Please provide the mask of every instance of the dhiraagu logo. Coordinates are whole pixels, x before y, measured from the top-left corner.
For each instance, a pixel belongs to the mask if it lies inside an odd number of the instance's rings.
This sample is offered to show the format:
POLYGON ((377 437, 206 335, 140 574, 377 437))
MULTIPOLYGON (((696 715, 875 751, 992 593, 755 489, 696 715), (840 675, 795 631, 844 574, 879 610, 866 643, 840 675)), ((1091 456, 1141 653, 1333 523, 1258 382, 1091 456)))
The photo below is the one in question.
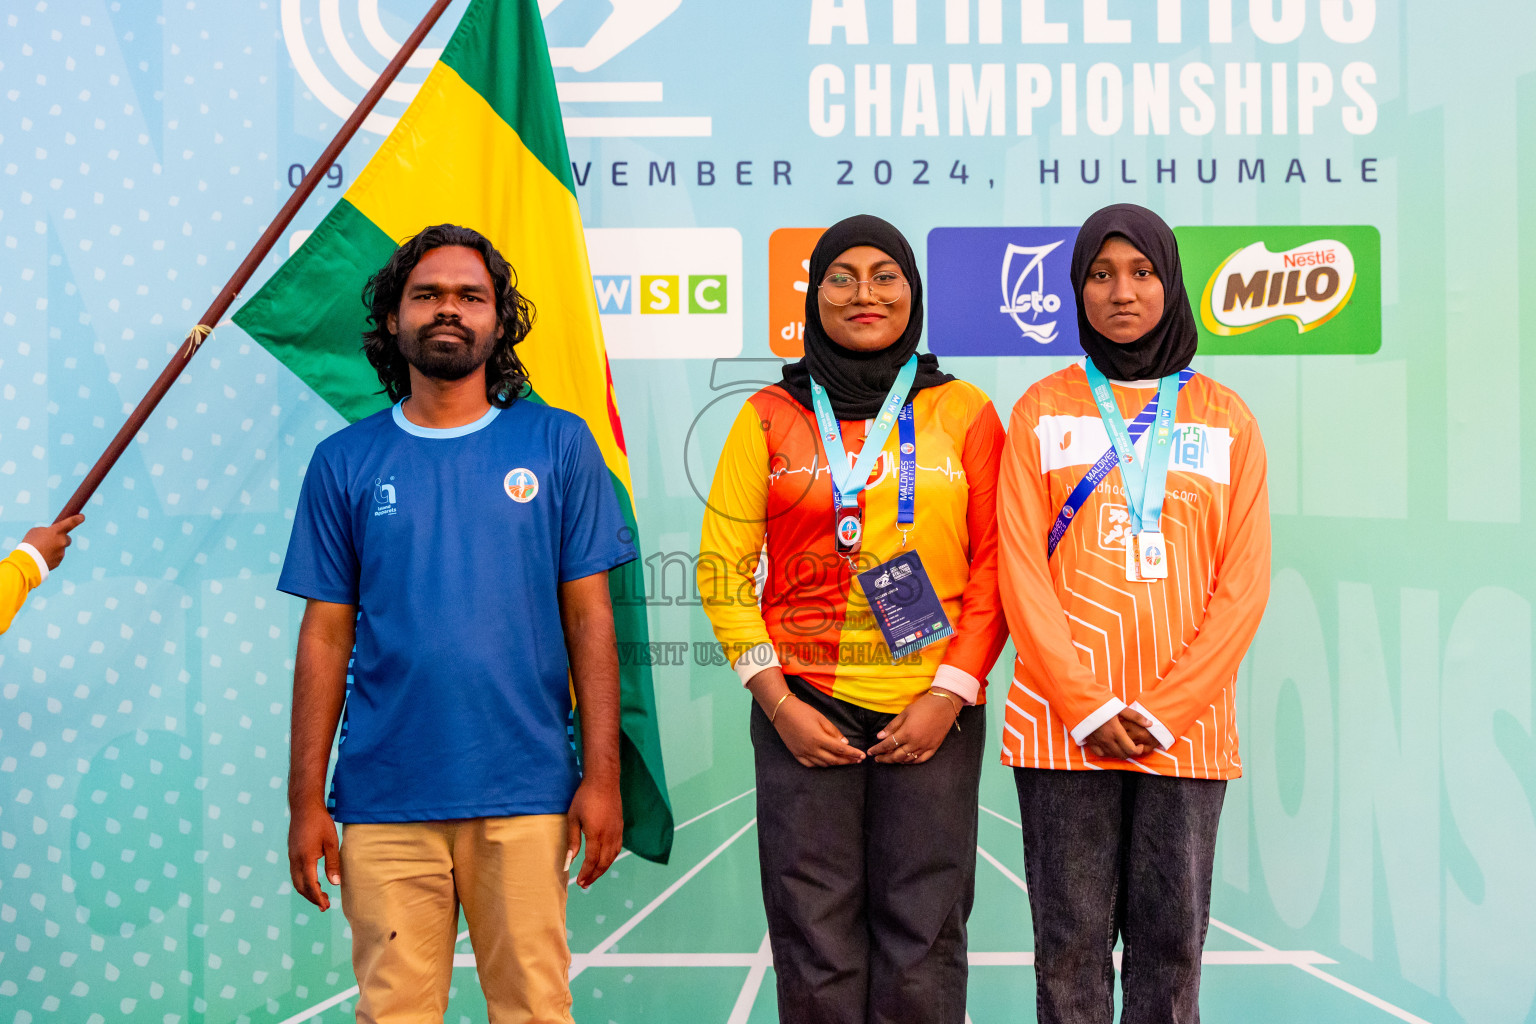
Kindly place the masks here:
POLYGON ((1372 226, 1290 226, 1241 228, 1200 227, 1176 229, 1187 291, 1196 306, 1202 354, 1277 354, 1374 353, 1381 347, 1380 233, 1372 226))
POLYGON ((595 293, 608 353, 612 358, 715 358, 739 355, 742 346, 741 289, 741 240, 738 232, 728 228, 666 228, 662 229, 588 229, 586 235, 595 293))

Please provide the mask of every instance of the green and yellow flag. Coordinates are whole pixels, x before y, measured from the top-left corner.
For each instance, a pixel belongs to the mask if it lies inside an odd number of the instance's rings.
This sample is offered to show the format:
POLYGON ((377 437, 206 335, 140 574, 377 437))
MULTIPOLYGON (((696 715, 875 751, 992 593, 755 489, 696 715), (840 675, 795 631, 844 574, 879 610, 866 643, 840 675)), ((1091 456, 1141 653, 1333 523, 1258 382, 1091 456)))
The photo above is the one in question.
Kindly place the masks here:
MULTIPOLYGON (((626 522, 635 531, 634 507, 627 454, 614 398, 551 64, 536 0, 472 0, 458 28, 397 125, 339 202, 300 247, 233 319, 352 423, 386 406, 376 375, 360 350, 367 310, 361 298, 364 285, 403 240, 436 223, 453 223, 473 228, 489 237, 517 271, 519 288, 537 305, 537 325, 517 349, 535 387, 534 399, 583 417, 605 457, 626 522)), ((622 662, 622 783, 626 846, 640 856, 664 862, 672 845, 673 819, 664 778, 650 669, 640 657, 622 662)), ((644 645, 649 636, 637 561, 610 574, 619 644, 644 645)))

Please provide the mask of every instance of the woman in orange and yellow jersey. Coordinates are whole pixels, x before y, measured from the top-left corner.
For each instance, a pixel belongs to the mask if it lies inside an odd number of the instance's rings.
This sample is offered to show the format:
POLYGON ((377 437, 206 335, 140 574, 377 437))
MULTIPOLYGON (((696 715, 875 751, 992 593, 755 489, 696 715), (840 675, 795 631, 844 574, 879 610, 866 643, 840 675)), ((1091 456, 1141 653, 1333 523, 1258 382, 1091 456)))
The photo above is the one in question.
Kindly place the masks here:
POLYGON ((754 698, 750 729, 755 752, 760 862, 782 1021, 854 1023, 923 1021, 962 1024, 967 980, 966 923, 973 899, 979 772, 985 737, 985 678, 1006 639, 996 579, 995 491, 1003 428, 986 394, 940 371, 935 356, 916 354, 922 331, 922 285, 910 246, 893 225, 861 215, 827 229, 809 261, 804 360, 785 366, 782 381, 752 395, 733 424, 717 467, 703 524, 698 587, 724 653, 754 698))
POLYGON ((1004 715, 1003 761, 1016 770, 1035 945, 1038 1018, 1043 1024, 1109 1024, 1113 1016, 1113 947, 1123 937, 1122 983, 1125 1021, 1197 1021, 1202 948, 1208 921, 1215 834, 1227 780, 1241 775, 1233 703, 1235 674, 1261 619, 1269 587, 1270 538, 1264 449, 1254 417, 1236 393, 1189 367, 1198 340, 1173 233, 1153 211, 1124 203, 1095 212, 1077 234, 1071 269, 1085 360, 1030 386, 1012 412, 1000 483, 1000 588, 1018 657, 1004 715))

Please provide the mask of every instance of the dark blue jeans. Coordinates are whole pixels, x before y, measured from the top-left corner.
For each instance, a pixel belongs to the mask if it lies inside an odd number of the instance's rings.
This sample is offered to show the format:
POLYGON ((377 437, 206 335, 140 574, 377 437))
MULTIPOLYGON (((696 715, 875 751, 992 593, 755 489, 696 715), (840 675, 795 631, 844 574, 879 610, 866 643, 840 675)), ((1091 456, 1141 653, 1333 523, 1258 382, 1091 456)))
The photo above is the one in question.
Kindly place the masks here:
MULTIPOLYGON (((960 1024, 964 1023, 968 970, 966 924, 974 898, 979 776, 986 737, 985 708, 968 706, 959 713, 960 732, 951 731, 931 760, 919 765, 884 765, 870 760, 854 766, 807 768, 796 761, 755 702, 750 716, 756 768, 760 867, 777 985, 779 1019, 787 1024, 960 1024)), ((866 750, 877 742, 877 734, 893 717, 829 697, 797 678, 788 678, 793 693, 827 717, 852 744, 866 750)))
POLYGON ((1123 938, 1121 1024, 1197 1024, 1201 958, 1208 922, 1215 840, 1226 782, 1170 778, 1129 771, 1067 771, 1015 768, 1034 933, 1038 1021, 1042 1024, 1110 1024, 1113 1018, 1113 950, 1118 936, 1123 938))

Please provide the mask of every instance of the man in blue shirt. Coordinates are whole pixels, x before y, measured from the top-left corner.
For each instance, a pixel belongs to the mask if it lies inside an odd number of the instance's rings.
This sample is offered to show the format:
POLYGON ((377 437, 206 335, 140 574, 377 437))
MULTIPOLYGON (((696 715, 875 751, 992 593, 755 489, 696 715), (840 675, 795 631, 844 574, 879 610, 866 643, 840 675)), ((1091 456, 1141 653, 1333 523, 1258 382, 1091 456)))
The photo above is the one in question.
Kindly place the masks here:
POLYGON ((290 785, 290 869, 295 888, 323 911, 330 905, 315 868, 322 856, 352 928, 360 1021, 441 1019, 447 1005, 459 908, 464 907, 492 1020, 571 1022, 565 913, 569 866, 585 833, 588 848, 577 882, 589 886, 618 856, 622 833, 619 787, 619 670, 606 572, 636 557, 597 444, 581 419, 526 396, 527 375, 514 350, 531 326, 532 308, 514 287, 512 269, 486 238, 468 229, 440 224, 402 245, 368 286, 371 324, 363 347, 395 405, 328 438, 318 446, 306 475, 279 589, 307 599, 295 664, 290 785), (325 772, 343 705, 346 713, 328 805, 325 772), (580 765, 569 738, 573 689, 583 728, 580 765), (346 823, 339 851, 335 821, 346 823))

